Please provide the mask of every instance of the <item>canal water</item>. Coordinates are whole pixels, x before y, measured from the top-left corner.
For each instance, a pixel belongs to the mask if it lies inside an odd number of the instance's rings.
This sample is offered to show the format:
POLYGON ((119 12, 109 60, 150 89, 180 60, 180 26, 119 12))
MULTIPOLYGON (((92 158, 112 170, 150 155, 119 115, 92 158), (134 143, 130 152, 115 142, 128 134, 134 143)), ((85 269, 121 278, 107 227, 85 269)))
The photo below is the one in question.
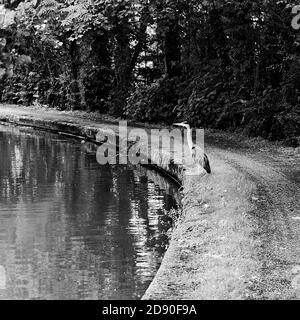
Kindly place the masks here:
POLYGON ((171 208, 176 208, 177 198, 177 188, 154 172, 140 167, 120 166, 100 166, 96 161, 96 146, 49 133, 0 125, 0 299, 140 299, 158 270, 164 254, 167 241, 167 231, 171 223, 166 214, 171 208))

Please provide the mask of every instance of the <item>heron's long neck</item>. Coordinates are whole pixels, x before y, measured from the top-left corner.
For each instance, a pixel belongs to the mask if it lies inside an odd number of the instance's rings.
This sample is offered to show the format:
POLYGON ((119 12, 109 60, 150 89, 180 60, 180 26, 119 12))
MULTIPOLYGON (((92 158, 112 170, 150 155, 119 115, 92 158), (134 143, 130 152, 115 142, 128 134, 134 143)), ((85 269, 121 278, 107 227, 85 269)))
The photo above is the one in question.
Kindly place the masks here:
POLYGON ((190 149, 191 150, 192 150, 194 146, 192 138, 192 131, 190 127, 191 126, 187 126, 187 139, 188 145, 190 149))

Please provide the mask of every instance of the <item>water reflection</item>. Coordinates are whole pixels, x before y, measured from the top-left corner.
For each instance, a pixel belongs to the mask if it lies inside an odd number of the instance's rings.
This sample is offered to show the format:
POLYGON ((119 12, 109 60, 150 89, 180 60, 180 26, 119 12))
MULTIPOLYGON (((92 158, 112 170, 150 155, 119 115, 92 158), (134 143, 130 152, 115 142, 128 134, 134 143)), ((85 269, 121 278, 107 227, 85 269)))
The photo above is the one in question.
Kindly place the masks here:
POLYGON ((176 204, 176 188, 169 185, 157 174, 139 167, 111 166, 102 167, 97 164, 95 158, 95 146, 65 139, 52 134, 0 126, 0 292, 0 299, 137 299, 141 297, 155 274, 164 254, 163 237, 164 228, 159 217, 176 204))

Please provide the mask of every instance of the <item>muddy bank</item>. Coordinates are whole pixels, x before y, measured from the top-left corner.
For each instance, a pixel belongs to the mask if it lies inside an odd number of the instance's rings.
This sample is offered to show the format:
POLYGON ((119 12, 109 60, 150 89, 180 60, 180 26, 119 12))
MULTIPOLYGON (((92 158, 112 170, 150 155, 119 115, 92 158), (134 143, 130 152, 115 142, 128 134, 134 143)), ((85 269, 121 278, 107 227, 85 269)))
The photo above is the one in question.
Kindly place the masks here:
MULTIPOLYGON (((207 148, 213 171, 212 175, 204 175, 200 177, 184 176, 181 170, 172 173, 184 184, 182 205, 183 214, 172 237, 171 242, 160 269, 143 299, 300 299, 300 189, 299 182, 300 154, 296 149, 286 148, 263 141, 253 141, 249 139, 238 139, 233 135, 217 132, 209 132, 207 148)), ((0 120, 45 129, 63 131, 68 134, 94 141, 99 124, 107 120, 111 127, 115 122, 111 119, 92 119, 88 116, 50 110, 41 110, 37 108, 25 108, 10 106, 0 106, 0 120)))

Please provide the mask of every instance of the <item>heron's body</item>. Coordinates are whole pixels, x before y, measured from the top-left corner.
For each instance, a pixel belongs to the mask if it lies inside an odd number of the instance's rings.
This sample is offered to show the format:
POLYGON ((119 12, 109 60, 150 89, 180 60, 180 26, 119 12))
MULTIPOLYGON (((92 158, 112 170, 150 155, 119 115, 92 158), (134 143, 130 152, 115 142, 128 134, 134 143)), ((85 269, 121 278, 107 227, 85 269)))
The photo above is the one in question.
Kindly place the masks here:
POLYGON ((208 157, 203 151, 200 147, 194 144, 192 138, 192 131, 190 127, 187 123, 177 123, 173 125, 177 126, 182 127, 187 129, 187 138, 188 146, 194 160, 194 163, 199 165, 205 169, 207 173, 211 174, 211 169, 208 157))

